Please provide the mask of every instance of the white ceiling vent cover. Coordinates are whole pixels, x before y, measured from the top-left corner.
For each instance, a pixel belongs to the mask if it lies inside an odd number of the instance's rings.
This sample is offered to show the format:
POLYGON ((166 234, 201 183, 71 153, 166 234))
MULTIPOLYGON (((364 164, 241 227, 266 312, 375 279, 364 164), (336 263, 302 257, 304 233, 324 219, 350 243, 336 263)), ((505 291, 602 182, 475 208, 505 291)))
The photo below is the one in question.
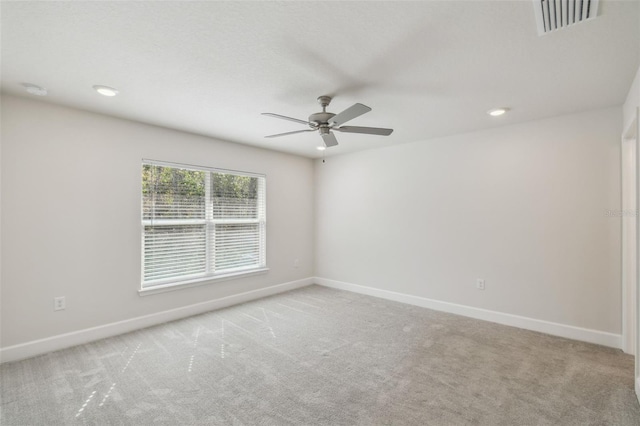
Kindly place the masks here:
POLYGON ((533 0, 538 30, 538 34, 541 35, 573 25, 596 17, 598 12, 598 6, 599 0, 533 0))

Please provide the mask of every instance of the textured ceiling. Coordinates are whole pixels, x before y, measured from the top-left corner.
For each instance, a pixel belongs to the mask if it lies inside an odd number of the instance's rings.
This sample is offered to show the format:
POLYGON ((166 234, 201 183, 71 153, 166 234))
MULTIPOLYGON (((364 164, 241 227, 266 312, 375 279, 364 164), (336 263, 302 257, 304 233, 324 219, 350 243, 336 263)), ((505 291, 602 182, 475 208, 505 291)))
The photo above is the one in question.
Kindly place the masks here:
POLYGON ((414 141, 573 112, 622 104, 638 66, 640 50, 640 16, 638 1, 601 1, 599 18, 539 38, 537 33, 532 1, 317 2, 1 2, 2 91, 28 97, 20 83, 29 82, 48 88, 49 95, 42 100, 238 142, 316 158, 321 139, 315 132, 267 140, 263 135, 303 129, 299 124, 262 116, 260 112, 272 112, 303 119, 320 110, 315 98, 326 93, 335 97, 328 110, 336 113, 357 102, 373 107, 373 111, 352 121, 348 125, 390 127, 396 130, 390 137, 337 133, 340 145, 326 151, 328 155, 414 141), (99 96, 91 88, 95 83, 119 88, 120 94, 112 99, 99 96), (485 111, 498 105, 513 108, 508 115, 498 118, 489 117, 485 111))

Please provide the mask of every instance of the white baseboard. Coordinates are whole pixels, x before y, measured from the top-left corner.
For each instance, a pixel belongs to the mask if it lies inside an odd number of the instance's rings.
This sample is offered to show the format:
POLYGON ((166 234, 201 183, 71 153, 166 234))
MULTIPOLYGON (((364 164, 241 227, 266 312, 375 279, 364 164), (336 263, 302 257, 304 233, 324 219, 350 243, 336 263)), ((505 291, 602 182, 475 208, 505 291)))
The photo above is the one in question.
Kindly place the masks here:
POLYGON ((312 277, 298 280, 203 302, 143 316, 108 324, 32 341, 0 349, 0 362, 10 362, 28 358, 50 352, 129 332, 143 328, 242 303, 310 285, 314 282, 312 277))
POLYGON ((539 332, 561 337, 598 344, 619 349, 622 347, 622 335, 583 328, 499 312, 410 295, 349 283, 316 277, 314 282, 319 285, 363 294, 422 307, 506 325, 539 332))

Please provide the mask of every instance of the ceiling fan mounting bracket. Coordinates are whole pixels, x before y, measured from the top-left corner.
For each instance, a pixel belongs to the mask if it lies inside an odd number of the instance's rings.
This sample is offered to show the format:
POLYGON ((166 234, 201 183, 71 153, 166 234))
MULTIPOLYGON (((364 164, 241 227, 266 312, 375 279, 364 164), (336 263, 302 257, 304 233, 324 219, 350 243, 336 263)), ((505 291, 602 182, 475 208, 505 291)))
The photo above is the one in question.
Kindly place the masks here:
POLYGON ((332 99, 330 96, 322 95, 324 96, 319 96, 317 99, 318 103, 322 106, 324 112, 326 108, 330 103, 332 99))

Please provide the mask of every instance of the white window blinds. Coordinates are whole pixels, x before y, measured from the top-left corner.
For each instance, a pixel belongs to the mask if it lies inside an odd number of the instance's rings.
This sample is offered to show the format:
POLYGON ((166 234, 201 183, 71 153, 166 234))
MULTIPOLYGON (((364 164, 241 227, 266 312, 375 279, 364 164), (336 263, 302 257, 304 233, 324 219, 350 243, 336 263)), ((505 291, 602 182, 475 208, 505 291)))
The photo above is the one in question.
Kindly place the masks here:
POLYGON ((142 170, 142 288, 201 280, 266 268, 265 238, 266 228, 265 187, 265 177, 261 175, 156 162, 143 161, 142 170))

